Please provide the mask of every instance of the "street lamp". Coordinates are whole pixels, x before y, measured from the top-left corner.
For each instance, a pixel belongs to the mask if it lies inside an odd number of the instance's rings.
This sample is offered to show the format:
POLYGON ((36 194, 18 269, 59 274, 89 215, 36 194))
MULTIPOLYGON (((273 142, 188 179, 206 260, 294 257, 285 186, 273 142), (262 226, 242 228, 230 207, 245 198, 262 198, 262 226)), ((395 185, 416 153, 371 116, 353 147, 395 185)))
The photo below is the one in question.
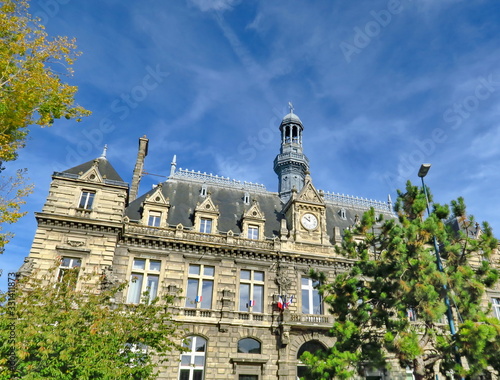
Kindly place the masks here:
MULTIPOLYGON (((444 297, 444 301, 447 308, 446 313, 450 330, 452 337, 454 337, 456 333, 450 301, 449 301, 447 285, 443 283, 444 297)), ((424 178, 427 174, 432 164, 422 164, 419 170, 418 175, 421 179, 424 192, 426 199, 426 204, 427 208, 428 216, 430 216, 430 210, 428 194, 424 181, 424 178)), ((440 272, 444 272, 436 236, 433 234, 433 240, 435 252, 436 260, 436 264, 440 272)), ((455 352, 455 360, 457 364, 461 364, 461 360, 459 354, 455 352)))
POLYGON ((422 180, 423 182, 423 179, 427 174, 431 166, 431 164, 422 164, 419 170, 418 175, 422 180))

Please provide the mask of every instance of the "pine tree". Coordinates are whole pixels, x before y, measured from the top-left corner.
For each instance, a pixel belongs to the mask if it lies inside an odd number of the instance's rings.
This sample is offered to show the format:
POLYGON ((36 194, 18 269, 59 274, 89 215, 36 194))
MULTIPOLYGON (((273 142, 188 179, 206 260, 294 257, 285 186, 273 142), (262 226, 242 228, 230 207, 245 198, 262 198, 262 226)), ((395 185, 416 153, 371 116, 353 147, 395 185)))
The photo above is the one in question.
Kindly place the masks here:
POLYGON ((365 367, 388 368, 392 360, 397 360, 402 368, 411 368, 416 379, 435 379, 435 375, 453 372, 458 376, 473 376, 492 370, 500 372, 500 321, 491 315, 491 306, 486 299, 485 290, 497 286, 498 272, 490 260, 498 245, 491 228, 486 222, 481 229, 472 216, 467 216, 464 200, 460 198, 448 205, 435 204, 430 216, 425 217, 427 202, 423 190, 408 181, 405 192, 399 191, 395 207, 398 219, 385 219, 381 216, 377 217, 373 209, 366 213, 356 227, 346 232, 338 252, 353 260, 350 270, 337 276, 332 282, 328 282, 322 273, 310 273, 322 282, 319 290, 335 319, 331 332, 337 342, 325 352, 305 353, 301 360, 310 366, 309 379, 348 379, 365 367), (450 301, 456 333, 452 335, 445 315, 448 309, 446 300, 450 301), (442 259, 442 269, 438 268, 435 249, 436 245, 442 259))

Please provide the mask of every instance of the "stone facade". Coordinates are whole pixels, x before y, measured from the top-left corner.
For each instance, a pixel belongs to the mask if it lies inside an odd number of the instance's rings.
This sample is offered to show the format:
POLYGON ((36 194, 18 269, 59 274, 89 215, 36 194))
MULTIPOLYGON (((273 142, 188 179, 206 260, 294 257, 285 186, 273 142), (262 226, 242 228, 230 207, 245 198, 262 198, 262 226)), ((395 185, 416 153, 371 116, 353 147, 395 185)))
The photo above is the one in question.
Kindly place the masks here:
MULTIPOLYGON (((135 199, 147 150, 147 138, 141 137, 130 196, 128 187, 104 156, 63 172, 54 173, 47 200, 41 212, 36 214, 38 227, 28 260, 30 268, 48 269, 59 256, 67 266, 81 265, 87 272, 106 273, 106 282, 131 281, 129 287, 122 295, 122 302, 138 303, 141 292, 149 289, 151 293, 180 292, 181 296, 173 307, 175 319, 182 322, 194 346, 201 348, 185 355, 172 357, 166 366, 161 369, 161 379, 238 379, 245 380, 296 379, 299 365, 298 355, 305 349, 330 347, 332 340, 327 334, 334 320, 325 310, 308 274, 311 268, 322 271, 332 278, 349 267, 350 261, 337 255, 334 248, 341 240, 342 231, 353 226, 369 206, 392 218, 392 204, 319 191, 315 188, 309 174, 308 160, 302 151, 303 124, 292 111, 281 123, 281 148, 273 166, 279 178, 279 192, 272 192, 259 185, 177 168, 174 158, 168 180, 135 199), (289 305, 280 309, 280 302, 289 305)), ((391 373, 376 371, 366 372, 372 378, 407 379, 405 370, 391 373)))

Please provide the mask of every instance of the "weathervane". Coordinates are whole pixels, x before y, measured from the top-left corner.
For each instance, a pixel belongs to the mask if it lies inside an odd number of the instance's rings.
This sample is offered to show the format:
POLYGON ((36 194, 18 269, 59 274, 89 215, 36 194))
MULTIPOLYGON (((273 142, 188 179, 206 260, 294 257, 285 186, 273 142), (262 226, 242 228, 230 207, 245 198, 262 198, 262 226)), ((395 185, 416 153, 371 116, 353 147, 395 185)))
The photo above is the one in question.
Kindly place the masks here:
POLYGON ((290 113, 293 113, 294 109, 293 104, 290 102, 288 102, 288 105, 290 109, 290 113))

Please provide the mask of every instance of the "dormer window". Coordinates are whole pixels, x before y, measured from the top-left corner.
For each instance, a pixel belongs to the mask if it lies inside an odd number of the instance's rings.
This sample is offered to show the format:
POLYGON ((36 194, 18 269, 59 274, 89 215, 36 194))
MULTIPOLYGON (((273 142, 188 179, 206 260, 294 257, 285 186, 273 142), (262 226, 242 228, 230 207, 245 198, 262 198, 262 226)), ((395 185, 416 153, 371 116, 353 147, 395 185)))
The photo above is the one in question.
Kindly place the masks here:
POLYGON ((162 184, 157 184, 156 189, 147 194, 142 204, 143 207, 142 212, 142 218, 141 223, 148 226, 164 228, 167 227, 167 221, 169 214, 170 203, 169 202, 169 198, 165 196, 163 192, 164 190, 162 184))
POLYGON ((210 192, 207 192, 207 196, 202 202, 198 203, 195 209, 194 222, 194 230, 203 233, 218 233, 218 223, 219 211, 217 206, 212 201, 210 192))
POLYGON ((85 190, 81 192, 80 200, 78 206, 78 208, 82 209, 91 210, 92 208, 95 195, 95 191, 89 191, 85 190))
POLYGON ((243 214, 242 223, 242 236, 249 239, 256 240, 260 240, 264 238, 263 233, 265 224, 265 220, 264 215, 260 209, 257 200, 253 199, 253 205, 243 214))
POLYGON ((259 226, 255 225, 249 225, 248 228, 248 239, 258 240, 259 238, 259 226))
POLYGON ((244 196, 243 203, 248 205, 249 203, 250 205, 250 194, 247 192, 245 192, 244 196))
POLYGON ((156 227, 160 227, 161 219, 161 212, 155 211, 150 211, 149 214, 148 222, 148 226, 156 227))
POLYGON ((201 218, 200 223, 200 232, 205 233, 211 233, 212 231, 212 219, 206 218, 201 218))
POLYGON ((205 184, 203 184, 200 192, 200 196, 202 197, 206 197, 207 195, 207 185, 205 184))
POLYGON ((342 207, 339 211, 340 218, 344 220, 348 219, 347 218, 346 214, 346 210, 343 208, 342 207))

